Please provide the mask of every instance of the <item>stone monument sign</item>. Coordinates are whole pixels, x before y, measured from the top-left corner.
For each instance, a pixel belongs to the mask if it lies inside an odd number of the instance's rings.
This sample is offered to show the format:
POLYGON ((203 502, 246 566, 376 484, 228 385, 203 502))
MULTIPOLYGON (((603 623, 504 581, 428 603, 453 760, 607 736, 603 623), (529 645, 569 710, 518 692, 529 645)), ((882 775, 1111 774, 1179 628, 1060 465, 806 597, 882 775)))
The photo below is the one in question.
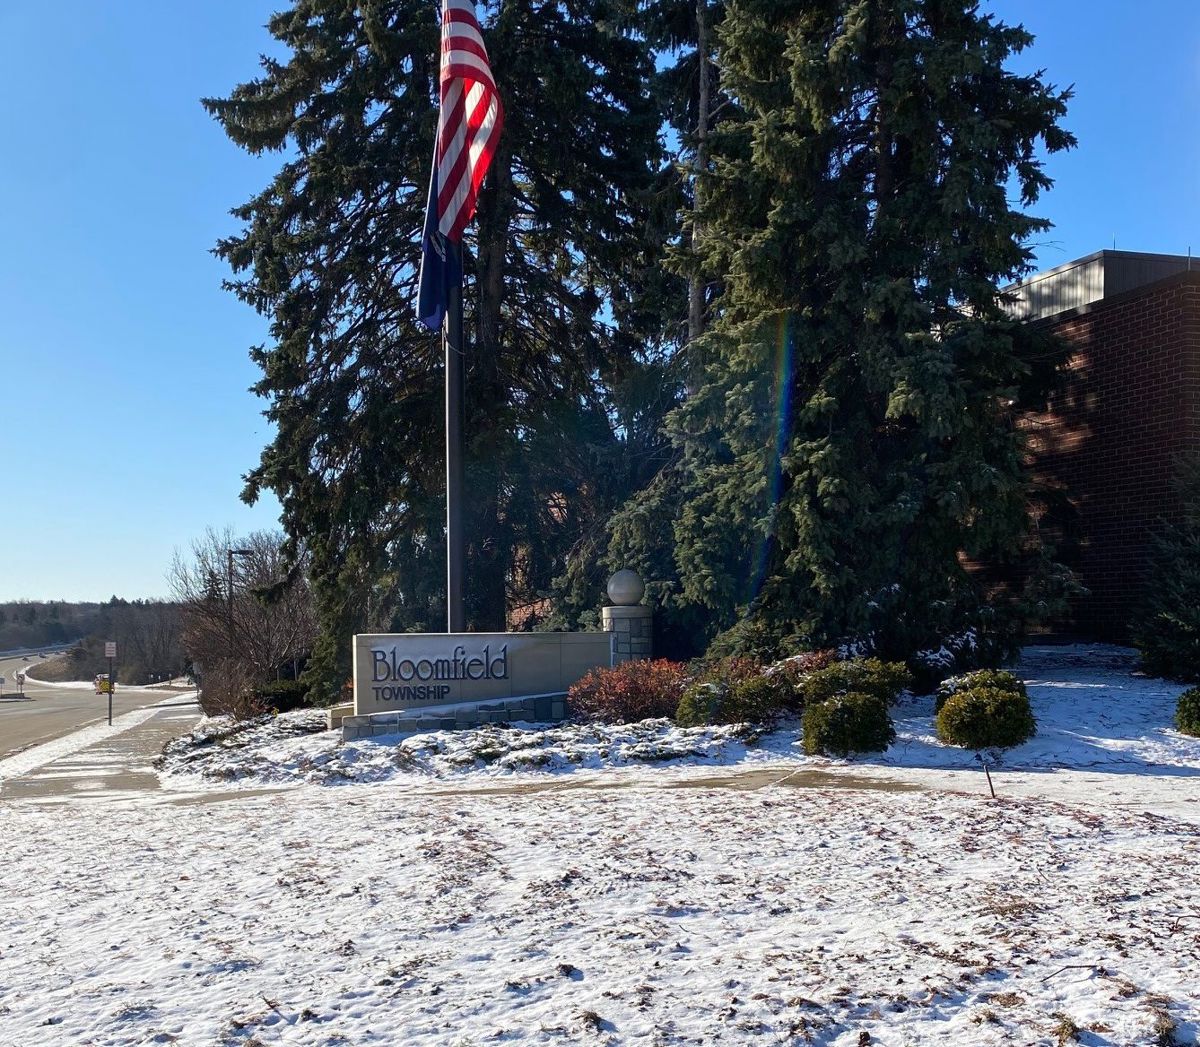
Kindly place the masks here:
POLYGON ((612 664, 612 636, 608 633, 545 633, 359 634, 353 641, 354 716, 444 707, 473 702, 487 702, 560 696, 591 669, 612 664))

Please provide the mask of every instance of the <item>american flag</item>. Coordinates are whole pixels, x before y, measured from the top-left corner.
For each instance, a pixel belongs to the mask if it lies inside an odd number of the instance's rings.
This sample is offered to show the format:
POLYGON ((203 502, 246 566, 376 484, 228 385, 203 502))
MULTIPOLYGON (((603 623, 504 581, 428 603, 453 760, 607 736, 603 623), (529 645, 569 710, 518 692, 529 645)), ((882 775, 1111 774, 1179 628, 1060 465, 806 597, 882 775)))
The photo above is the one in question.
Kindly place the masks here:
POLYGON ((449 290, 456 282, 461 286, 462 275, 455 252, 448 251, 448 244, 460 244, 464 228, 474 214, 478 193, 496 149, 504 116, 472 0, 442 0, 440 78, 440 110, 425 224, 417 311, 421 322, 434 331, 440 327, 446 310, 449 290))

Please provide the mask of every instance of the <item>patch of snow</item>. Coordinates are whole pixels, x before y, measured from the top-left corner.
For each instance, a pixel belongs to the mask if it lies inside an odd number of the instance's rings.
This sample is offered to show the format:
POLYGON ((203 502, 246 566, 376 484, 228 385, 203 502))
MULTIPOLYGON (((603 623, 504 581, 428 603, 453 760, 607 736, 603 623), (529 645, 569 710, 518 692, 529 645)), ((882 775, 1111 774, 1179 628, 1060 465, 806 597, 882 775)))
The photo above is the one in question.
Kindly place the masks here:
POLYGON ((887 753, 842 763, 798 756, 794 724, 761 738, 742 728, 679 730, 664 720, 617 727, 531 726, 400 736, 344 745, 313 711, 236 724, 210 719, 164 755, 168 781, 221 782, 204 804, 193 794, 157 794, 99 805, 0 803, 4 885, 0 903, 0 1041, 36 1047, 65 1044, 322 1045, 563 1044, 812 1044, 824 1047, 947 1047, 1058 1043, 1068 1020, 1089 1047, 1153 1047, 1172 1025, 1177 1043, 1195 1042, 1200 1026, 1200 825, 1107 803, 1091 809, 1047 799, 1037 783, 1073 781, 1084 798, 1101 778, 1126 802, 1138 783, 1194 794, 1200 743, 1165 728, 1178 686, 1134 676, 1129 656, 1114 649, 1029 650, 1022 665, 1041 728, 1037 739, 1004 755, 1001 799, 987 800, 972 754, 939 746, 929 732, 932 698, 903 700, 901 741, 887 753), (303 783, 266 797, 228 791, 225 774, 236 780, 373 784, 336 790, 303 783), (1025 799, 1003 794, 1017 782, 1030 784, 1025 799), (942 791, 896 788, 919 780, 942 791))
POLYGON ((968 629, 961 633, 946 639, 938 648, 919 652, 914 659, 930 668, 944 671, 952 669, 960 663, 964 654, 973 655, 978 648, 978 639, 976 630, 968 629))
MULTIPOLYGON (((27 683, 55 689, 95 691, 95 681, 58 681, 46 680, 33 675, 27 667, 25 671, 27 683)), ((178 685, 174 679, 157 684, 139 685, 117 684, 117 693, 130 691, 141 692, 170 690, 178 685)))
POLYGON ((837 646, 835 650, 836 659, 840 661, 871 657, 874 653, 874 637, 848 641, 837 646))
POLYGON ((515 1041, 531 1044, 792 1044, 948 1047, 1059 1043, 1054 1027, 1066 1016, 1093 1047, 1146 1047, 1160 1041, 1156 1021, 1174 1021, 1179 1042, 1193 1042, 1200 1018, 1196 973, 1200 944, 1199 826, 1114 811, 1102 816, 1048 802, 1002 801, 953 794, 865 792, 773 786, 747 792, 712 787, 664 788, 674 776, 640 768, 624 789, 456 789, 433 796, 391 784, 349 791, 303 786, 280 794, 204 806, 0 807, 6 889, 0 898, 0 1029, 22 1047, 70 1044, 444 1045, 515 1041))
POLYGON ((192 733, 167 746, 158 767, 168 778, 198 776, 223 785, 298 782, 326 784, 385 781, 398 778, 440 778, 468 773, 491 777, 523 772, 567 772, 663 763, 721 766, 747 761, 754 731, 746 726, 679 728, 666 719, 623 725, 491 725, 470 730, 399 734, 343 743, 339 731, 324 731, 324 714, 301 710, 238 725, 224 718, 205 719, 192 733))
MULTIPOLYGON (((343 744, 338 731, 323 731, 322 714, 306 711, 259 719, 240 731, 227 722, 205 720, 193 735, 168 747, 161 769, 171 776, 199 776, 223 785, 304 782, 327 784, 465 775, 495 776, 526 772, 557 773, 650 763, 737 766, 775 762, 784 767, 846 764, 883 771, 895 769, 971 770, 981 767, 976 752, 940 743, 934 729, 934 697, 904 695, 893 711, 898 738, 886 753, 859 755, 846 762, 802 753, 799 723, 790 722, 763 736, 746 726, 683 729, 664 719, 629 725, 492 726, 478 729, 389 736, 343 744), (213 745, 213 737, 230 735, 213 745)), ((1135 674, 1136 654, 1120 647, 1082 646, 1027 649, 1016 671, 1026 682, 1039 731, 1033 740, 1012 749, 984 754, 993 769, 1041 772, 1064 769, 1099 770, 1185 780, 1200 778, 1200 741, 1172 728, 1175 700, 1185 686, 1135 674)))

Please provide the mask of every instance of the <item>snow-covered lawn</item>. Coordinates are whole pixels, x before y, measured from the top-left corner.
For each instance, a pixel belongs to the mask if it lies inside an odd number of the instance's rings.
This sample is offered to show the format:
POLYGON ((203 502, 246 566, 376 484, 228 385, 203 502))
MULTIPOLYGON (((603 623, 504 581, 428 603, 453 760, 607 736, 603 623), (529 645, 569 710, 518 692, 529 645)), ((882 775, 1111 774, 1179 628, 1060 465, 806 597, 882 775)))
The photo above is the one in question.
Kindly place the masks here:
POLYGON ((1057 1043, 1062 1021, 1075 1022, 1087 1044, 1155 1044, 1171 1022, 1181 1043, 1192 1043, 1200 1016, 1200 827, 1150 816, 1094 815, 1061 805, 922 792, 660 787, 647 781, 622 789, 476 792, 307 788, 219 804, 40 811, 0 807, 6 888, 0 902, 0 1042, 18 1044, 480 1044, 489 1042, 927 1044, 1057 1043))
POLYGON ((737 729, 679 732, 657 723, 626 728, 488 732, 342 745, 293 716, 241 736, 242 746, 177 747, 163 793, 91 806, 0 803, 0 1044, 429 1044, 538 1043, 924 1045, 1193 1043, 1200 1032, 1200 822, 1103 804, 1061 803, 1050 789, 1012 799, 1009 779, 1056 780, 1052 762, 1065 756, 1077 783, 1102 774, 1121 788, 1198 793, 1198 744, 1166 728, 1177 687, 1131 676, 1127 657, 1105 649, 1028 655, 1024 667, 1040 724, 1039 739, 1007 756, 1000 801, 990 800, 975 769, 972 755, 938 748, 919 703, 901 709, 901 739, 889 754, 847 766, 798 758, 786 730, 758 740, 737 729), (225 790, 236 783, 302 782, 265 795, 244 792, 196 802, 197 781, 225 790), (938 788, 964 774, 972 791, 938 788))
MULTIPOLYGON (((846 763, 802 754, 797 723, 788 723, 762 738, 748 727, 678 728, 665 719, 630 725, 497 726, 470 731, 445 731, 344 743, 338 731, 324 731, 321 713, 297 712, 232 730, 227 722, 207 721, 190 737, 169 748, 161 768, 168 777, 192 788, 200 778, 223 787, 304 782, 332 785, 360 782, 409 782, 449 778, 518 778, 526 773, 566 774, 639 766, 780 768, 829 767, 846 763)), ((1134 674, 1136 656, 1128 649, 1098 646, 1027 648, 1018 670, 1027 683, 1038 726, 1037 737, 1016 749, 984 755, 998 770, 1043 773, 1067 769, 1139 775, 1165 795, 1181 789, 1200 791, 1200 740, 1172 729, 1175 701, 1183 686, 1134 674)), ((905 696, 894 710, 898 739, 886 753, 859 756, 850 763, 860 769, 886 775, 892 770, 967 770, 981 767, 978 754, 938 742, 933 728, 934 699, 928 696, 905 696)))

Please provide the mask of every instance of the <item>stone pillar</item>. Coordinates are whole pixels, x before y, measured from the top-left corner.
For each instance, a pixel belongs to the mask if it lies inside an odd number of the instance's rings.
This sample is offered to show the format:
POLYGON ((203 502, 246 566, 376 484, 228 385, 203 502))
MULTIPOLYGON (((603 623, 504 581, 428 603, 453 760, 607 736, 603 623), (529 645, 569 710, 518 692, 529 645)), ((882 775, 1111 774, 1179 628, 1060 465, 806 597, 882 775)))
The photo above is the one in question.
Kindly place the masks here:
POLYGON ((602 607, 602 629, 615 634, 613 650, 614 665, 635 659, 648 659, 652 657, 652 609, 640 603, 644 593, 644 584, 635 571, 621 570, 614 574, 609 581, 607 589, 612 605, 602 607))

